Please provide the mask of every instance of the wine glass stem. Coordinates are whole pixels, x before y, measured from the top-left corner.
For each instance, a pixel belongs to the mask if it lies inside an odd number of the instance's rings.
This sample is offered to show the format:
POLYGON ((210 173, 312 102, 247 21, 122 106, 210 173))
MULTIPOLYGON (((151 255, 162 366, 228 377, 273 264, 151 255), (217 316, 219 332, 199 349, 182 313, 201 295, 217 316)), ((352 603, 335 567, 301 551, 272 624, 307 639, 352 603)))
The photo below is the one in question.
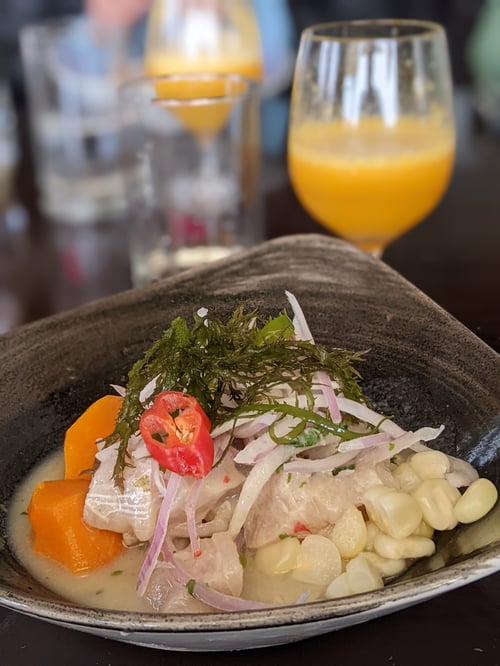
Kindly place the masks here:
POLYGON ((198 141, 200 156, 199 172, 201 176, 206 176, 210 177, 219 172, 219 161, 215 142, 209 137, 201 137, 198 141))

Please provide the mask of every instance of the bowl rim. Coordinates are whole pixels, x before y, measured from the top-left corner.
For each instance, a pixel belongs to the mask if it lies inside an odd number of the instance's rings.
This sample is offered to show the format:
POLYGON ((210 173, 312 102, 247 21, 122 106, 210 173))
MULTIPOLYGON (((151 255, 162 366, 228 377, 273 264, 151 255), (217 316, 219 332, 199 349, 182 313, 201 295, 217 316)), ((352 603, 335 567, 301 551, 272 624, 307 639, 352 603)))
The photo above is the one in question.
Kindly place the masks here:
POLYGON ((381 608, 391 611, 421 602, 427 599, 464 586, 500 571, 500 542, 469 556, 465 556, 461 561, 411 579, 393 583, 379 590, 333 600, 327 600, 255 610, 205 613, 156 613, 108 610, 82 606, 62 600, 44 600, 11 590, 8 585, 0 584, 0 606, 47 620, 75 625, 128 632, 148 633, 224 632, 228 631, 260 629, 309 623, 362 614, 381 608))
MULTIPOLYGON (((248 611, 197 613, 163 613, 109 610, 87 607, 62 599, 49 599, 20 592, 7 583, 0 581, 0 606, 50 621, 91 628, 114 630, 122 632, 156 633, 221 632, 281 627, 332 620, 349 616, 361 616, 377 609, 389 611, 408 606, 460 587, 500 571, 500 541, 475 551, 472 555, 464 555, 457 561, 413 578, 394 582, 379 590, 333 600, 327 600, 248 611)), ((290 248, 309 243, 329 244, 332 250, 337 249, 357 257, 362 255, 342 241, 316 234, 300 234, 272 240, 204 268, 187 271, 181 279, 177 276, 140 290, 131 290, 28 324, 0 337, 0 359, 10 342, 22 342, 41 333, 47 334, 60 327, 65 329, 76 314, 83 318, 93 314, 104 316, 117 309, 131 307, 166 289, 172 280, 179 284, 188 284, 193 272, 208 278, 221 267, 241 262, 242 256, 251 257, 262 251, 263 246, 270 248, 289 244, 290 248)), ((479 344, 489 358, 500 366, 500 355, 414 286, 398 274, 403 284, 436 308, 442 316, 458 324, 472 343, 479 344)), ((363 261, 380 264, 380 270, 397 273, 378 260, 362 254, 363 261)))

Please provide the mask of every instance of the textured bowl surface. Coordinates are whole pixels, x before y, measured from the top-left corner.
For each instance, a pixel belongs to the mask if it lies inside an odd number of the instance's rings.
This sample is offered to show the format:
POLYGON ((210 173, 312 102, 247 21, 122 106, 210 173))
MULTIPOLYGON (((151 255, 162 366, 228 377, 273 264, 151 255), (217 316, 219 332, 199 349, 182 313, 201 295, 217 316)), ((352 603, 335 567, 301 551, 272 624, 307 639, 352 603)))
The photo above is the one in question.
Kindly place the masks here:
POLYGON ((467 459, 498 486, 500 482, 500 357, 479 339, 383 263, 361 253, 342 242, 324 236, 306 235, 276 239, 226 260, 178 276, 141 290, 131 291, 31 324, 0 338, 0 466, 3 474, 0 490, 0 605, 58 624, 120 640, 167 649, 208 651, 249 648, 295 641, 365 621, 427 599, 500 570, 500 509, 498 505, 480 523, 442 534, 435 557, 416 563, 402 578, 379 591, 348 598, 269 610, 205 615, 167 615, 104 611, 80 607, 60 598, 31 577, 11 553, 6 532, 6 510, 16 486, 36 462, 61 445, 65 428, 95 399, 106 392, 110 383, 124 383, 129 367, 178 314, 188 318, 202 305, 225 317, 243 302, 270 315, 286 307, 285 289, 294 292, 302 306, 317 342, 358 350, 371 350, 361 368, 365 391, 382 412, 393 415, 404 428, 444 424, 446 428, 438 443, 442 450, 467 459))

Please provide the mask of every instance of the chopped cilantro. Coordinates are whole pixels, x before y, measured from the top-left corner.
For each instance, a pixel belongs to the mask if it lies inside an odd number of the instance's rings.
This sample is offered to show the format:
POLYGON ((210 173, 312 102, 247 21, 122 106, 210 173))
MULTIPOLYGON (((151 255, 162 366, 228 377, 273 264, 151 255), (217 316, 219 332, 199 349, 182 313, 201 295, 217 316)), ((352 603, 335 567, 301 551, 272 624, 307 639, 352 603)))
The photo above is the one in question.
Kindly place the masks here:
POLYGON ((195 579, 190 579, 186 584, 186 588, 188 593, 192 596, 193 596, 194 592, 194 588, 196 583, 195 579))

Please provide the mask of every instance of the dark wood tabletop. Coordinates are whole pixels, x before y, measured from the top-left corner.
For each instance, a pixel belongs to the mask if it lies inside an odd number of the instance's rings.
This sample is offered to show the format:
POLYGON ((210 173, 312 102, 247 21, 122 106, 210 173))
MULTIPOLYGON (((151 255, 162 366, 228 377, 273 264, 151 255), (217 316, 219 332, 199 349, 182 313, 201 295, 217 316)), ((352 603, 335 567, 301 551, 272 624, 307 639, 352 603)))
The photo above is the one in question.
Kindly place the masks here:
MULTIPOLYGON (((4 666, 59 665, 85 666, 190 665, 234 664, 278 664, 330 663, 340 666, 359 664, 398 666, 455 664, 459 666, 500 666, 500 573, 426 602, 368 623, 295 644, 238 653, 170 653, 117 643, 52 625, 0 608, 0 661, 4 666)), ((477 120, 468 91, 458 90, 456 98, 458 153, 452 184, 439 207, 424 222, 391 245, 384 256, 386 262, 475 333, 490 346, 500 353, 500 137, 477 120)), ((38 212, 28 145, 23 153, 18 176, 18 202, 28 213, 27 224, 13 225, 9 256, 13 266, 12 292, 18 307, 14 323, 25 323, 131 287, 124 227, 120 222, 75 228, 51 223, 38 212)), ((265 157, 263 180, 267 237, 303 232, 323 231, 301 208, 289 185, 284 156, 265 157)))

